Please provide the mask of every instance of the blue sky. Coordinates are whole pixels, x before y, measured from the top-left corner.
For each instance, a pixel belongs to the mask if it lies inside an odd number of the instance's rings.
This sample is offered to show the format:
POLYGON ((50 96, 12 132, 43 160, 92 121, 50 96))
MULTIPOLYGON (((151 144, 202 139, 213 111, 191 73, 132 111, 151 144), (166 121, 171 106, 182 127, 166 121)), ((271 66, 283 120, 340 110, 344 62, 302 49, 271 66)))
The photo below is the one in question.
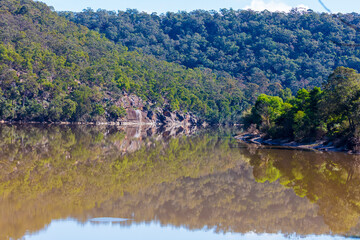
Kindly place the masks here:
MULTIPOLYGON (((80 11, 89 7, 90 7, 96 10, 100 8, 110 10, 125 10, 128 8, 135 8, 140 11, 161 13, 169 11, 176 12, 180 10, 190 11, 195 9, 214 10, 218 10, 222 8, 245 9, 250 8, 256 10, 268 9, 273 11, 278 10, 287 10, 292 8, 290 7, 305 6, 316 11, 326 11, 317 0, 175 0, 177 1, 171 0, 40 0, 53 7, 58 11, 80 11)), ((332 12, 360 12, 360 0, 322 0, 332 12)))

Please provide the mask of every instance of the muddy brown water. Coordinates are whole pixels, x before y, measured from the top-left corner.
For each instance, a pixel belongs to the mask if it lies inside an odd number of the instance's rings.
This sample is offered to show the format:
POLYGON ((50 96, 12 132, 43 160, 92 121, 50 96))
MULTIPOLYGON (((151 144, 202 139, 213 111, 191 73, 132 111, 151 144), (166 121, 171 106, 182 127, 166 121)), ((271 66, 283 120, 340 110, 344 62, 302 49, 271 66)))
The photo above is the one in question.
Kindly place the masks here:
POLYGON ((272 148, 261 148, 236 142, 233 130, 203 130, 175 128, 154 129, 146 126, 127 128, 108 126, 66 126, 0 125, 0 239, 106 239, 213 239, 280 239, 284 238, 333 239, 353 238, 360 235, 360 156, 337 153, 324 153, 272 148))

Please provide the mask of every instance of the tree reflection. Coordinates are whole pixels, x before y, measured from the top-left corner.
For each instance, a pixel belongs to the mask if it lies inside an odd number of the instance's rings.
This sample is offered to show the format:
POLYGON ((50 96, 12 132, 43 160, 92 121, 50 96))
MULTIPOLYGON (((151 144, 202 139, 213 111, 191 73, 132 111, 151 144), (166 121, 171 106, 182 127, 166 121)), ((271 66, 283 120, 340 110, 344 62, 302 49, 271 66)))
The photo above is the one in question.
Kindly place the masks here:
POLYGON ((252 156, 251 165, 254 166, 253 172, 256 180, 262 182, 268 181, 271 182, 278 180, 284 186, 293 189, 296 194, 301 197, 305 197, 319 206, 319 215, 323 216, 325 222, 333 232, 342 234, 350 231, 359 223, 360 205, 360 191, 358 187, 360 183, 360 171, 359 164, 360 157, 355 155, 349 155, 342 153, 326 153, 298 151, 291 151, 287 150, 277 151, 270 149, 259 149, 252 156))
MULTIPOLYGON (((356 226, 359 216, 359 170, 355 157, 343 154, 328 154, 270 149, 258 149, 236 143, 228 132, 201 131, 193 135, 191 129, 166 129, 162 131, 148 127, 137 128, 65 126, 34 127, 1 125, 0 130, 0 230, 0 239, 19 239, 28 231, 35 232, 45 228, 52 220, 74 218, 83 223, 97 217, 131 218, 137 223, 157 221, 164 225, 185 226, 189 229, 215 228, 219 232, 253 232, 312 234, 356 234, 360 232, 356 226)), ((124 222, 118 224, 129 225, 134 222, 124 222)))

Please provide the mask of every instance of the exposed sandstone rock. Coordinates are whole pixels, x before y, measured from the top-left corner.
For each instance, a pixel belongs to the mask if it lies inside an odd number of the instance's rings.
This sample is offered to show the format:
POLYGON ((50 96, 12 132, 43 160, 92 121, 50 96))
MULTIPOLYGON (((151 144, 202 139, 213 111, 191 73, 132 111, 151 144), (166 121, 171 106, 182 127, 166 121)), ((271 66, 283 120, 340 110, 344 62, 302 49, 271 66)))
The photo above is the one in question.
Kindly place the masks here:
POLYGON ((120 106, 126 109, 140 109, 140 110, 144 108, 145 104, 145 102, 139 97, 133 94, 129 95, 128 96, 125 92, 125 95, 116 102, 116 105, 120 107, 120 106))
POLYGON ((179 112, 172 112, 167 109, 158 108, 154 110, 142 110, 129 108, 125 110, 127 111, 127 116, 121 120, 121 124, 126 125, 134 125, 138 124, 143 125, 168 125, 187 126, 191 125, 195 126, 201 123, 200 122, 199 119, 195 116, 191 114, 186 114, 179 112))
POLYGON ((120 119, 120 124, 125 125, 172 125, 183 126, 194 125, 194 126, 199 124, 199 119, 195 115, 188 113, 183 113, 179 111, 171 112, 169 108, 170 107, 158 108, 151 110, 146 110, 145 106, 149 106, 153 105, 149 102, 145 102, 139 97, 133 94, 128 95, 126 92, 123 97, 118 100, 115 104, 126 109, 127 115, 122 119, 120 119))

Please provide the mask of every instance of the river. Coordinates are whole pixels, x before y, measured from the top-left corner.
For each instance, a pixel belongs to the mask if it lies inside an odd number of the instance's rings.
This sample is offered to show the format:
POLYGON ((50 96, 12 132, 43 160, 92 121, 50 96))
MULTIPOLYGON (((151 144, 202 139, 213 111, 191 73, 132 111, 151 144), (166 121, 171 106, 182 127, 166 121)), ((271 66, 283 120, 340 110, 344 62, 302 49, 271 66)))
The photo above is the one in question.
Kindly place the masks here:
POLYGON ((2 124, 0 130, 0 239, 23 239, 28 240, 53 239, 139 239, 167 239, 311 239, 352 239, 360 236, 360 156, 337 153, 326 153, 261 147, 240 143, 233 138, 235 131, 229 129, 203 130, 176 128, 153 129, 149 127, 85 126, 9 125, 2 124))

